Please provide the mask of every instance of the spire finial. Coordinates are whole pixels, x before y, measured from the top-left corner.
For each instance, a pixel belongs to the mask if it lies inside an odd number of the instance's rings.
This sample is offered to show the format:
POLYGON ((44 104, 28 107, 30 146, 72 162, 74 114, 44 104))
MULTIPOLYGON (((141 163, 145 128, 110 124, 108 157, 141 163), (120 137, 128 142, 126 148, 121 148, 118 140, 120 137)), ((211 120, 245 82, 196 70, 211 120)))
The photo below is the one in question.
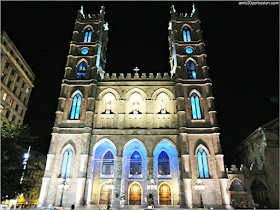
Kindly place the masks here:
POLYGON ((140 70, 137 66, 133 69, 135 72, 136 73, 140 70))
POLYGON ((85 17, 83 9, 83 5, 81 3, 81 7, 80 12, 83 16, 84 17, 85 17))
POLYGON ((191 17, 192 17, 196 10, 195 8, 195 4, 193 3, 191 17))
POLYGON ((174 5, 172 3, 171 7, 171 11, 174 13, 176 13, 176 11, 174 5))

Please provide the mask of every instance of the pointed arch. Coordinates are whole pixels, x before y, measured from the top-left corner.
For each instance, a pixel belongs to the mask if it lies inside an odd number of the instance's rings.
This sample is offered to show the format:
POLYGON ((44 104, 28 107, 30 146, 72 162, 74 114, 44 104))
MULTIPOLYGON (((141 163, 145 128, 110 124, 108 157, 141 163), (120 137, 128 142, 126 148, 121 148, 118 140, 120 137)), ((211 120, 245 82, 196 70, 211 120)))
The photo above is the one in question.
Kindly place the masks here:
POLYGON ((102 169, 101 171, 102 175, 113 175, 114 173, 114 166, 115 158, 113 153, 111 149, 108 149, 108 150, 104 152, 102 159, 102 169))
POLYGON ((129 205, 141 205, 143 190, 141 184, 138 182, 135 181, 131 183, 128 188, 129 195, 128 197, 128 201, 129 205), (134 189, 135 188, 137 189, 134 189))
POLYGON ((106 149, 111 148, 112 151, 115 156, 117 156, 117 149, 115 145, 112 141, 107 138, 103 138, 101 139, 97 142, 96 143, 93 147, 93 158, 101 158, 101 153, 99 156, 96 151, 98 147, 104 145, 100 150, 104 151, 105 149, 106 147, 106 149))
MULTIPOLYGON (((176 155, 177 158, 179 154, 179 151, 175 143, 172 141, 166 138, 164 138, 159 140, 158 140, 155 145, 153 149, 153 153, 155 153, 155 149, 161 144, 165 144, 167 146, 169 144, 173 146, 172 148, 174 148, 174 151, 171 153, 175 153, 171 155, 174 156, 172 155, 176 155)), ((155 154, 153 154, 154 156, 155 158, 155 154)), ((170 152, 169 150, 168 152, 170 152)))
POLYGON ((247 188, 244 182, 239 178, 238 177, 234 177, 231 181, 230 179, 229 186, 229 191, 247 191, 247 188), (237 186, 237 188, 235 187, 238 182, 240 184, 237 184, 242 186, 237 186), (234 188, 236 189, 233 189, 234 188))
POLYGON ((120 100, 120 98, 121 98, 119 93, 117 92, 118 91, 112 88, 107 88, 103 90, 98 94, 98 95, 97 99, 100 100, 102 100, 104 96, 108 93, 112 93, 116 99, 116 100, 120 100))
POLYGON ((182 31, 183 35, 182 33, 183 37, 183 41, 186 42, 192 41, 191 36, 191 31, 189 26, 185 25, 184 24, 182 31))
POLYGON ((190 97, 191 99, 191 105, 192 115, 192 119, 202 119, 202 112, 200 103, 200 99, 199 95, 198 95, 194 92, 193 92, 190 97))
POLYGON ((91 42, 92 38, 93 31, 91 26, 90 28, 89 26, 83 30, 84 32, 84 38, 83 42, 91 42))
POLYGON ((80 116, 80 109, 82 98, 81 94, 80 93, 76 93, 74 97, 73 96, 72 106, 70 114, 70 119, 74 120, 78 120, 80 116))
POLYGON ((163 151, 159 154, 158 161, 158 174, 161 175, 170 175, 170 164, 169 157, 166 151, 162 150, 163 151))
POLYGON ((140 95, 144 101, 145 100, 147 99, 147 95, 146 94, 142 89, 138 88, 133 88, 129 90, 125 95, 125 99, 128 100, 129 100, 132 94, 136 93, 140 94, 140 95))
POLYGON ((86 75, 86 70, 88 65, 87 64, 85 61, 81 61, 83 62, 80 62, 78 66, 77 77, 79 79, 84 79, 86 75))
POLYGON ((70 97, 73 101, 73 97, 74 98, 76 94, 80 94, 83 99, 83 94, 81 90, 74 90, 70 97))
POLYGON ((268 189, 269 189, 268 186, 266 186, 265 182, 260 181, 262 180, 256 179, 252 182, 251 187, 251 193, 255 204, 258 204, 260 208, 270 208, 270 203, 268 189))
POLYGON ((158 187, 158 195, 159 205, 172 205, 172 189, 169 183, 165 182, 162 182, 158 187))
POLYGON ((75 156, 76 152, 76 148, 75 144, 72 140, 68 140, 63 146, 60 152, 60 154, 63 154, 66 150, 69 146, 73 151, 75 156))
POLYGON ((136 147, 138 149, 138 153, 140 150, 140 154, 143 153, 142 159, 146 159, 146 158, 148 154, 148 150, 146 146, 141 140, 137 139, 134 139, 136 138, 130 140, 124 145, 122 153, 122 156, 126 155, 124 154, 126 149, 128 146, 132 146, 133 148, 134 151, 136 147), (135 145, 132 144, 134 143, 135 145))
POLYGON ((141 153, 140 153, 136 150, 134 150, 131 155, 130 160, 130 174, 134 175, 138 175, 142 174, 142 160, 141 153))
POLYGON ((190 79, 197 79, 196 66, 194 62, 190 59, 186 62, 188 77, 190 79))
POLYGON ((170 99, 170 100, 174 100, 175 98, 173 93, 169 90, 165 88, 160 88, 156 90, 155 90, 152 95, 151 99, 153 100, 157 100, 155 99, 157 98, 159 94, 164 93, 168 95, 170 99))
POLYGON ((68 147, 65 147, 62 158, 62 163, 60 177, 61 177, 65 178, 70 177, 71 167, 72 167, 73 153, 73 149, 69 144, 68 147))
POLYGON ((204 145, 199 145, 196 149, 197 162, 198 164, 199 178, 210 178, 209 171, 210 171, 209 168, 208 157, 207 153, 210 154, 204 145))

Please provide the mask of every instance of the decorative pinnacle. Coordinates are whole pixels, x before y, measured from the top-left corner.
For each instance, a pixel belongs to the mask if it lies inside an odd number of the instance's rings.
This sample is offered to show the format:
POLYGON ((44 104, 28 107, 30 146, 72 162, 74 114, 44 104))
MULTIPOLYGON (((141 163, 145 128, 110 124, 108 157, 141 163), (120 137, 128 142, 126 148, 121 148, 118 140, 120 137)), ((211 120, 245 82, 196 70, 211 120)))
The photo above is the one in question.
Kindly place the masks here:
POLYGON ((81 10, 80 11, 84 18, 85 18, 84 12, 83 9, 83 5, 81 3, 81 10))
POLYGON ((109 30, 108 23, 107 21, 103 26, 104 26, 104 30, 107 31, 109 30))
POLYGON ((195 14, 196 9, 195 8, 195 4, 193 3, 191 16, 193 16, 194 12, 195 14))
POLYGON ((173 11, 173 13, 177 13, 176 12, 174 5, 172 3, 171 7, 171 11, 173 11))
POLYGON ((133 69, 135 72, 136 73, 140 70, 137 66, 133 69))

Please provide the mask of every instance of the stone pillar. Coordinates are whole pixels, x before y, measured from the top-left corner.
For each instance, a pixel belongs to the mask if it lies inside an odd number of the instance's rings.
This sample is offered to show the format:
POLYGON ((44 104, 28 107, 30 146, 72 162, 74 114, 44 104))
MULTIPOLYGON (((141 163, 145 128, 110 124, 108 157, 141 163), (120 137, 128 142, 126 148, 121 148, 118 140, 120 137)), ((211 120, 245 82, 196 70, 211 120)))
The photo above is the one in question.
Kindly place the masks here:
POLYGON ((42 185, 39 198, 38 207, 41 207, 45 205, 46 199, 48 193, 48 189, 50 180, 50 178, 43 178, 42 181, 42 185))
POLYGON ((75 205, 78 206, 82 206, 83 204, 84 196, 83 198, 84 194, 85 186, 86 179, 84 178, 78 178, 77 183, 76 199, 76 201, 75 205))
POLYGON ((113 198, 112 205, 115 206, 119 206, 120 204, 120 197, 122 193, 121 190, 122 171, 122 157, 118 156, 116 158, 116 167, 115 171, 116 171, 115 177, 115 181, 114 185, 115 187, 113 191, 113 193, 112 200, 113 198))
POLYGON ((223 203, 226 208, 229 209, 231 208, 230 201, 231 199, 229 191, 228 192, 227 187, 228 179, 226 178, 222 178, 218 180, 220 181, 220 183, 222 198, 223 203))

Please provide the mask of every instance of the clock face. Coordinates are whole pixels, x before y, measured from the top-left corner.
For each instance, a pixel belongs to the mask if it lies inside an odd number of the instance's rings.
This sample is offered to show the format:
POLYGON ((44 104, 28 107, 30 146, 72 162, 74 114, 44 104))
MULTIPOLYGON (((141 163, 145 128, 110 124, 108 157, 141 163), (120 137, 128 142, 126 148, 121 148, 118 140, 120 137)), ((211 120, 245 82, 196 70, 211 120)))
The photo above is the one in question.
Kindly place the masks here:
POLYGON ((192 54, 194 50, 192 49, 194 48, 188 47, 186 49, 186 53, 188 54, 192 54))
POLYGON ((87 52, 89 52, 87 48, 83 48, 81 51, 82 54, 85 55, 89 53, 87 52))

